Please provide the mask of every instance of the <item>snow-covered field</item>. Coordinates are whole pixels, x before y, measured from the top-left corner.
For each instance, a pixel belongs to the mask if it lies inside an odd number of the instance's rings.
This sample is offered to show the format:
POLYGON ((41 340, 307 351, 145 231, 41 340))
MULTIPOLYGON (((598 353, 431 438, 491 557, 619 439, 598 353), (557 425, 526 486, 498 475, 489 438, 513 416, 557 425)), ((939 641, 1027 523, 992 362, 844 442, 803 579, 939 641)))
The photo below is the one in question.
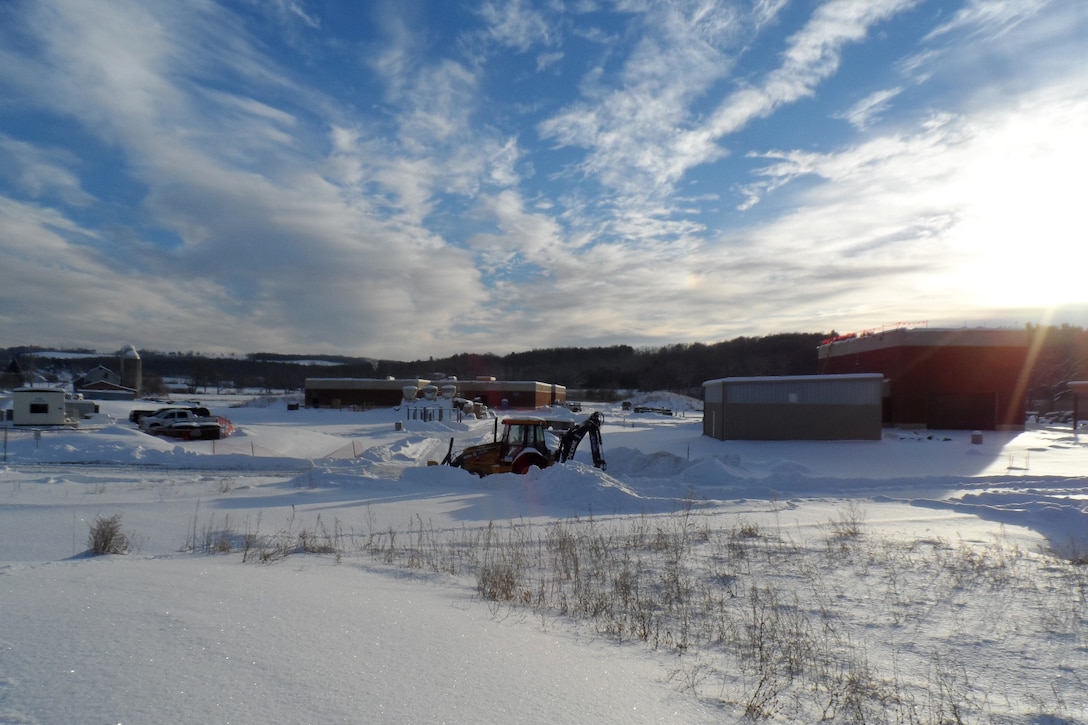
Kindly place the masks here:
POLYGON ((644 402, 676 409, 672 417, 603 407, 606 473, 591 467, 585 441, 573 465, 483 478, 425 462, 491 436, 492 421, 418 422, 402 411, 289 410, 283 399, 201 399, 238 427, 226 440, 181 442, 146 436, 126 421, 133 402, 101 402, 102 415, 74 431, 7 430, 0 474, 0 723, 292 722, 733 722, 755 717, 772 721, 1088 723, 1088 564, 1088 472, 1088 441, 1064 427, 986 434, 976 445, 968 432, 886 431, 883 440, 862 442, 721 442, 701 436, 701 416, 687 400, 658 395, 644 402), (88 534, 96 520, 118 515, 132 548, 126 556, 87 556, 88 534))

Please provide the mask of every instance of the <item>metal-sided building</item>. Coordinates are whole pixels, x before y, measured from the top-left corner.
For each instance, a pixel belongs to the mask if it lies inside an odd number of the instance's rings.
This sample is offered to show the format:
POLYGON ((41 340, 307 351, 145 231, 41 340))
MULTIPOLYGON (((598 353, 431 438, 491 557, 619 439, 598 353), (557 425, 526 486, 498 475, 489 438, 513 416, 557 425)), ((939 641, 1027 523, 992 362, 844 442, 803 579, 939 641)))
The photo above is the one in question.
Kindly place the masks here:
POLYGON ((881 418, 884 377, 880 374, 759 377, 732 377, 704 382, 703 435, 725 440, 879 440, 882 434, 881 418))
POLYGON ((1027 331, 986 329, 899 329, 827 341, 818 348, 819 372, 827 374, 882 373, 889 381, 883 416, 884 425, 936 429, 1023 430, 1026 410, 1025 389, 1028 367, 1028 335, 1027 331))

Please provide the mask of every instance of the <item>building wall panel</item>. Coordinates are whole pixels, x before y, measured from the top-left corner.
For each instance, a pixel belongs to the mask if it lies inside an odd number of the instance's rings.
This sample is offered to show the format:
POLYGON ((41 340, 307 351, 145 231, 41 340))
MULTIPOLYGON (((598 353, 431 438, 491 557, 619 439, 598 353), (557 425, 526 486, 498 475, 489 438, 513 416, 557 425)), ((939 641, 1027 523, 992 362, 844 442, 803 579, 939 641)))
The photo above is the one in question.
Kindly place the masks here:
POLYGON ((882 433, 880 405, 869 406, 824 404, 818 405, 792 404, 728 404, 724 407, 723 422, 723 440, 880 440, 882 433))
POLYGON ((883 376, 879 374, 836 376, 794 376, 721 379, 704 383, 704 434, 724 440, 872 440, 881 438, 883 376))
POLYGON ((941 429, 989 429, 1018 430, 1023 428, 1026 405, 1023 386, 1027 368, 1027 335, 1016 331, 974 330, 900 330, 877 336, 833 343, 819 348, 820 372, 830 374, 880 372, 889 378, 890 393, 884 412, 884 422, 889 425, 941 429))

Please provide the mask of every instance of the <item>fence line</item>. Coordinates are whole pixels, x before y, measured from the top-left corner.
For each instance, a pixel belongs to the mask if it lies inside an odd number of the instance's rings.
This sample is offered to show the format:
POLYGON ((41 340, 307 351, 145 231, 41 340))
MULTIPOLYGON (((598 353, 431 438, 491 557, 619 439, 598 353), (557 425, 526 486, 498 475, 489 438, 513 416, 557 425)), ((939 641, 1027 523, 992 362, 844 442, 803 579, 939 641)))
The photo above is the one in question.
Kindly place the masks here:
POLYGON ((424 422, 432 422, 436 421, 441 422, 447 417, 451 420, 459 423, 463 421, 463 412, 460 408, 452 409, 440 406, 409 406, 405 407, 406 415, 406 420, 418 420, 424 422))

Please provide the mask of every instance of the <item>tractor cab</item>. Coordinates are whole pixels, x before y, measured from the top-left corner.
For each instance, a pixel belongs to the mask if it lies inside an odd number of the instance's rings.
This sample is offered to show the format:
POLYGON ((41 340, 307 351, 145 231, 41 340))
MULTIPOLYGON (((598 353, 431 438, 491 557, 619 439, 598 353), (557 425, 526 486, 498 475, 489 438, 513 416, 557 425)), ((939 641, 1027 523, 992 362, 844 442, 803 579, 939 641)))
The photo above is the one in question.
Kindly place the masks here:
POLYGON ((530 449, 540 453, 543 457, 550 457, 545 435, 546 425, 545 421, 538 419, 507 419, 503 421, 504 429, 502 438, 501 459, 503 463, 511 464, 530 449))
POLYGON ((509 418, 503 421, 504 430, 499 439, 496 420, 495 441, 469 447, 456 457, 452 456, 452 438, 445 462, 482 476, 497 473, 511 472, 521 474, 525 473, 532 467, 545 468, 553 464, 555 460, 547 445, 545 434, 547 422, 536 418, 509 418))

